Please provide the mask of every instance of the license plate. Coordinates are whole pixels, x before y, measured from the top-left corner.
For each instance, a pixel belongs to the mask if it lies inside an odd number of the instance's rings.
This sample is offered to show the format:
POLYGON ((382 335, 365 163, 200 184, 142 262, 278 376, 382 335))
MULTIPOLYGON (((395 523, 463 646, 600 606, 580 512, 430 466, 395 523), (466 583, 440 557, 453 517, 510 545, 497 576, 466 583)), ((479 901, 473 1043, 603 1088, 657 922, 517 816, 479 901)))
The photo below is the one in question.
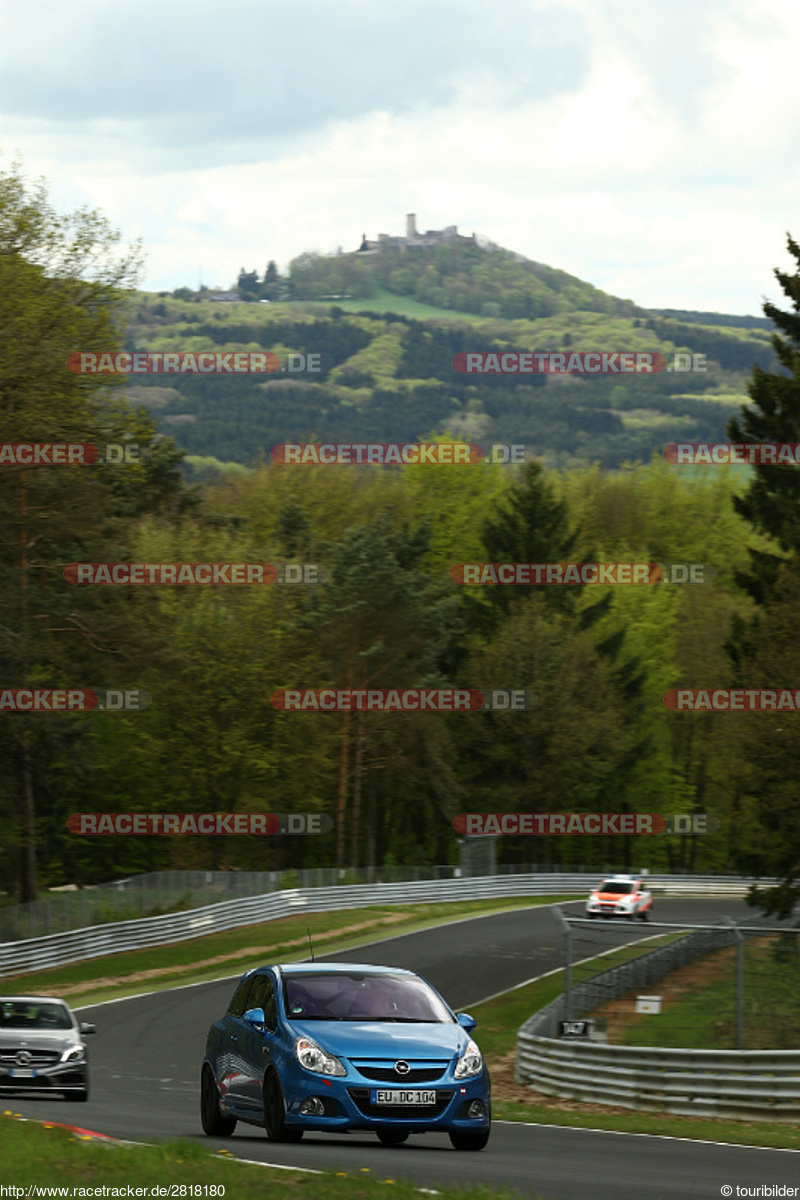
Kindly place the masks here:
POLYGON ((28 1068, 22 1068, 16 1067, 9 1070, 10 1075, 15 1078, 30 1078, 35 1077, 36 1073, 34 1069, 28 1068))
POLYGON ((436 1090, 409 1090, 405 1091, 397 1090, 371 1089, 371 1101, 375 1104, 400 1105, 436 1105, 436 1090))

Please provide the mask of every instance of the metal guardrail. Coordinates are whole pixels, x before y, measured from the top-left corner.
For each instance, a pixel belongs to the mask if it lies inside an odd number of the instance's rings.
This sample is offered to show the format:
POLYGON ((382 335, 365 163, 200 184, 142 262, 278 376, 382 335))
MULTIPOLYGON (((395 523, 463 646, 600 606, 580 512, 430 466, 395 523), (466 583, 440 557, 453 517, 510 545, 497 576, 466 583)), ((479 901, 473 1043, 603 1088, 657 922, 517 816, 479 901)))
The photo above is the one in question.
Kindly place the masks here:
POLYGON ((611 1046, 596 1042, 577 1044, 539 1037, 525 1038, 523 1082, 543 1093, 570 1099, 682 1115, 796 1122, 800 1117, 800 1051, 722 1051, 667 1049, 646 1049, 626 1046, 611 1046))
MULTIPOLYGON (((27 904, 0 904, 0 943, 46 936, 95 925, 140 919, 298 887, 325 887, 350 884, 394 883, 460 877, 459 869, 452 865, 386 865, 380 868, 366 867, 346 871, 331 867, 255 871, 235 870, 165 870, 139 874, 81 888, 73 884, 50 890, 50 894, 27 904)), ((497 873, 482 870, 464 874, 482 874, 497 873)))
MULTIPOLYGON (((800 1117, 800 1050, 698 1050, 610 1045, 597 1041, 571 1042, 557 1039, 558 1023, 566 1017, 564 994, 532 1016, 518 1031, 515 1078, 542 1093, 568 1099, 682 1115, 797 1122, 800 1117)), ((648 987, 682 965, 737 942, 731 927, 697 930, 681 940, 596 975, 570 992, 570 1016, 591 1011, 608 1000, 619 998, 634 989, 648 987)))
MULTIPOLYGON (((600 876, 596 873, 536 873, 397 883, 382 883, 314 888, 297 888, 229 901, 182 912, 84 928, 23 941, 0 943, 0 978, 31 970, 38 970, 120 952, 147 948, 306 912, 314 912, 385 905, 547 895, 587 895, 600 876)), ((706 878, 651 876, 650 881, 654 894, 744 895, 753 881, 737 877, 706 878)))
MULTIPOLYGON (((496 838, 468 838, 460 848, 461 864, 368 866, 345 870, 329 867, 265 871, 166 870, 141 874, 80 888, 73 884, 50 890, 50 894, 27 904, 0 904, 0 943, 42 937, 100 924, 135 920, 298 887, 311 888, 364 884, 416 882, 426 880, 533 874, 566 874, 587 877, 587 885, 597 883, 602 873, 580 862, 565 868, 533 862, 491 866, 489 855, 477 853, 489 842, 494 853, 496 838)), ((705 885, 700 876, 671 877, 676 895, 681 887, 698 892, 705 885)))

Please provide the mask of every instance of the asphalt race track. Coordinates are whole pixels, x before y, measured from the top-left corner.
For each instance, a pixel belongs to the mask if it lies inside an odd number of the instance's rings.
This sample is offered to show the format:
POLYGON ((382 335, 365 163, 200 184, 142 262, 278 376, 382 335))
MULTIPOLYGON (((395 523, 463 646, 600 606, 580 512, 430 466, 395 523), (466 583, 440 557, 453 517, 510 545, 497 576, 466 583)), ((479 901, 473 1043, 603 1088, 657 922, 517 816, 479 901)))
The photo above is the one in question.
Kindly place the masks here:
MULTIPOLYGON (((341 1170, 355 1174, 367 1167, 373 1179, 405 1178, 430 1188, 443 1184, 507 1187, 550 1200, 696 1200, 720 1196, 722 1185, 757 1187, 763 1184, 800 1186, 800 1153, 510 1122, 495 1122, 488 1148, 479 1154, 454 1151, 445 1135, 417 1136, 399 1148, 384 1148, 373 1135, 307 1134, 299 1145, 272 1145, 258 1128, 240 1124, 231 1139, 205 1139, 199 1122, 199 1076, 208 1025, 225 1010, 235 987, 233 978, 81 1009, 81 1016, 97 1023, 97 1035, 91 1039, 92 1072, 90 1101, 83 1104, 41 1097, 8 1099, 5 1104, 26 1117, 70 1123, 117 1137, 145 1141, 176 1137, 200 1140, 211 1149, 223 1148, 242 1158, 308 1168, 341 1170)), ((430 980, 459 1012, 492 995, 561 966, 561 932, 549 908, 531 908, 469 920, 395 938, 330 957, 342 961, 382 963, 414 969, 430 980)), ((721 899, 658 899, 656 920, 715 923, 725 914, 757 923, 753 911, 740 901, 721 899)), ((588 957, 625 940, 653 935, 645 923, 598 922, 586 927, 575 957, 588 957)), ((582 902, 563 906, 578 915, 582 902)))

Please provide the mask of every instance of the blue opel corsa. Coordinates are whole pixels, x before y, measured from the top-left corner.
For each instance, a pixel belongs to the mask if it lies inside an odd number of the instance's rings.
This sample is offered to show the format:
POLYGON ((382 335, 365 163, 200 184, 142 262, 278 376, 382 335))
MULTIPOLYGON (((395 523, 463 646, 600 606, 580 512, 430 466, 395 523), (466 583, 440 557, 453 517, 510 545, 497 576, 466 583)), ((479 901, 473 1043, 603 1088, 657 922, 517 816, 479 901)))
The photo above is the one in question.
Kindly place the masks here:
POLYGON ((306 1130, 332 1132, 373 1131, 384 1145, 399 1146, 412 1134, 445 1132, 456 1150, 482 1150, 490 1139, 490 1079, 478 1047, 469 1035, 477 1022, 466 1013, 456 1016, 430 984, 409 970, 380 966, 316 962, 258 967, 243 975, 225 1015, 210 1027, 201 1074, 201 1115, 203 1130, 210 1136, 231 1136, 239 1120, 264 1127, 269 1140, 287 1142, 299 1141, 306 1130))

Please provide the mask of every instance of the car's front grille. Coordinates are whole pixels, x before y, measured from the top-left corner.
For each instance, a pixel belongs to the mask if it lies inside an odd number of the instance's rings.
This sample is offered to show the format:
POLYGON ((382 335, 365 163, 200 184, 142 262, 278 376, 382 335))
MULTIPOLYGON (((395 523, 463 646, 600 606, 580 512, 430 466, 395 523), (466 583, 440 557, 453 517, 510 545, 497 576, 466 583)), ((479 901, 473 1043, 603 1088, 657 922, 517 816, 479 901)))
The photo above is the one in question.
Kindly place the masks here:
POLYGON ((448 1065, 447 1061, 428 1063, 424 1066, 416 1066, 409 1064, 410 1070, 404 1074, 396 1072, 394 1061, 381 1066, 377 1062, 363 1063, 358 1060, 351 1060, 352 1064, 361 1075, 371 1080, 396 1084, 430 1082, 440 1079, 444 1074, 448 1065))
POLYGON ((390 1117, 410 1119, 417 1121, 438 1116, 446 1109, 454 1094, 453 1089, 444 1090, 436 1089, 436 1103, 432 1105, 401 1105, 373 1104, 370 1098, 371 1088, 350 1087, 348 1092, 355 1105, 363 1115, 371 1117, 390 1117))
POLYGON ((54 1064, 60 1061, 61 1053, 57 1051, 38 1050, 20 1046, 11 1048, 3 1047, 0 1051, 0 1066, 16 1066, 17 1055, 22 1052, 29 1056, 27 1061, 21 1065, 35 1067, 54 1064))

